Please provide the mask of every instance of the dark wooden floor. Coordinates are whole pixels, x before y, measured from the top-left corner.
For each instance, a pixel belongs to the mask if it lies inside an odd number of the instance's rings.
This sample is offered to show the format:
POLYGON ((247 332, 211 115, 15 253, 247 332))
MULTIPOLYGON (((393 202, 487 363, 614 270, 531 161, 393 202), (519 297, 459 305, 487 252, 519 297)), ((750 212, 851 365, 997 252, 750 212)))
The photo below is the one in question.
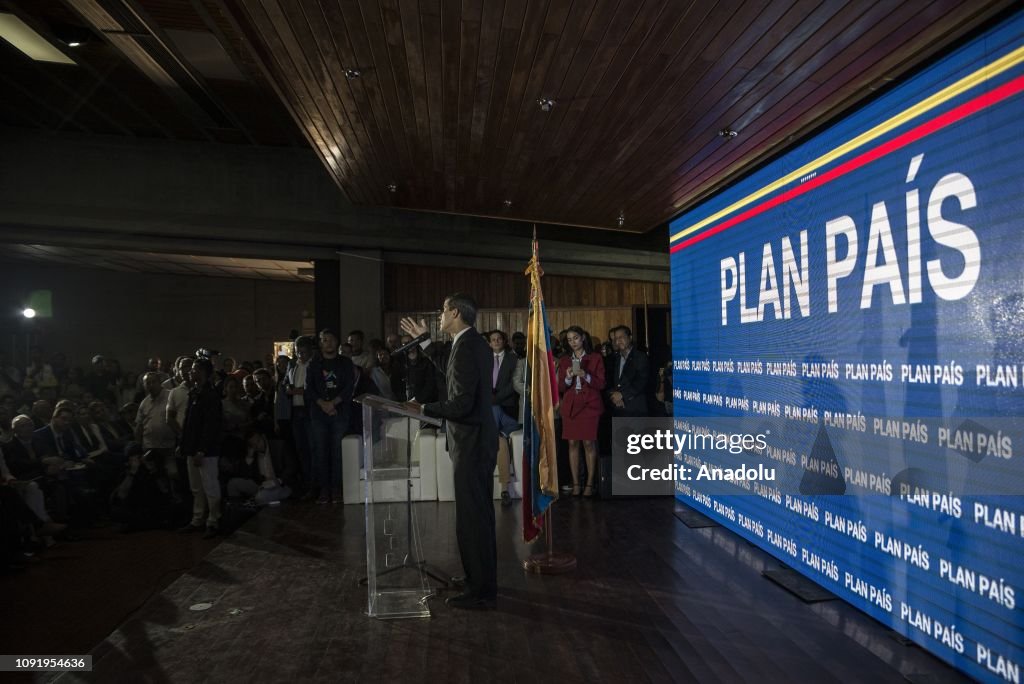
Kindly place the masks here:
MULTIPOLYGON (((567 501, 559 503, 555 523, 557 545, 578 555, 579 571, 564 577, 525 576, 518 562, 534 550, 520 542, 518 508, 498 510, 500 596, 496 612, 459 612, 432 600, 432 619, 380 621, 365 617, 366 593, 356 582, 365 572, 362 507, 293 504, 263 510, 193 568, 152 598, 94 650, 94 674, 59 676, 58 681, 209 682, 358 681, 526 682, 641 681, 756 682, 837 682, 960 681, 959 675, 920 649, 899 643, 886 628, 838 601, 806 605, 759 574, 779 563, 720 527, 689 529, 673 517, 673 501, 665 499, 604 502, 567 501), (199 601, 214 603, 206 612, 189 611, 199 601)), ((453 528, 453 503, 417 503, 428 560, 453 572, 458 570, 453 528)))

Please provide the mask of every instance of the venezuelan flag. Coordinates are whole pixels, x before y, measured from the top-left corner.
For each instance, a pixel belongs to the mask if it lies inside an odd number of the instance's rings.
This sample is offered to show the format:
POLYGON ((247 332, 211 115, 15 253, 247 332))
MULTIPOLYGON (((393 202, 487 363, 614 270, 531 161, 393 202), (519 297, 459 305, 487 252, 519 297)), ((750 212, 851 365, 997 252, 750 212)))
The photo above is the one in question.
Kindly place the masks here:
POLYGON ((525 273, 530 277, 531 291, 527 336, 525 394, 523 421, 524 428, 523 445, 523 463, 520 471, 523 475, 523 514, 524 540, 531 541, 541 532, 545 512, 558 495, 558 484, 554 419, 554 407, 559 399, 553 354, 550 345, 551 330, 548 323, 540 281, 543 272, 540 267, 538 244, 535 234, 533 242, 533 256, 525 273))

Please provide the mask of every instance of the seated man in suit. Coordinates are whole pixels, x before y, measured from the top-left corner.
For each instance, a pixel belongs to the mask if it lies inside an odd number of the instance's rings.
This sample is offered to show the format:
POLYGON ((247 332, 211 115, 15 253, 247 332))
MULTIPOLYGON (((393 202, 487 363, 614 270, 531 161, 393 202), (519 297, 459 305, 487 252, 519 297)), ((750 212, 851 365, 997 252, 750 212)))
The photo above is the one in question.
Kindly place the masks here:
MULTIPOLYGON (((454 337, 446 370, 446 400, 422 404, 408 401, 409 409, 446 420, 448 445, 453 464, 456 511, 456 535, 465 573, 463 593, 445 601, 448 605, 457 608, 482 609, 493 608, 497 593, 496 564, 495 514, 492 497, 493 475, 496 463, 498 432, 491 407, 493 355, 486 342, 474 327, 477 309, 474 299, 462 294, 454 294, 445 299, 440 316, 440 330, 454 337)), ((406 318, 401 321, 402 330, 413 337, 429 332, 425 322, 406 318)), ((428 341, 423 343, 429 354, 432 346, 428 341)))
POLYGON ((611 329, 612 343, 617 353, 612 355, 608 370, 611 372, 605 383, 609 388, 607 396, 612 405, 612 416, 617 417, 644 417, 648 415, 647 387, 649 372, 649 362, 646 354, 633 346, 631 330, 624 324, 611 329))
POLYGON ((57 457, 72 461, 82 460, 86 455, 79 449, 71 428, 74 417, 74 411, 69 407, 65 406, 55 410, 49 423, 35 431, 33 437, 33 448, 36 454, 41 458, 57 457))

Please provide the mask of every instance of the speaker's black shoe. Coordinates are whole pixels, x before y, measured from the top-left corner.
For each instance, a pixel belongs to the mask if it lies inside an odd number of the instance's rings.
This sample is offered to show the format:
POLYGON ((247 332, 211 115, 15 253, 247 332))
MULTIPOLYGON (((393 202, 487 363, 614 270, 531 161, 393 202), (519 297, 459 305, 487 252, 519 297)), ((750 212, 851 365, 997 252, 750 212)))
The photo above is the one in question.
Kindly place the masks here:
POLYGON ((493 610, 496 606, 496 601, 492 598, 484 598, 471 594, 463 594, 448 598, 445 602, 447 606, 458 609, 481 610, 493 610))
POLYGON ((502 506, 507 507, 512 506, 512 499, 510 495, 506 490, 501 493, 501 498, 502 506))

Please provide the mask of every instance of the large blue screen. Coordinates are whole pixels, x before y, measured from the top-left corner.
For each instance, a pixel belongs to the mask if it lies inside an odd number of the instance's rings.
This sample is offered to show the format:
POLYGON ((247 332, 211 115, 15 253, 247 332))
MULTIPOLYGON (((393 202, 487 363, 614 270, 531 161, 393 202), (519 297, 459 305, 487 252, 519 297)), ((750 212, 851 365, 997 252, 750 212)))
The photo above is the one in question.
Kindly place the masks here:
MULTIPOLYGON (((677 497, 746 538, 841 597, 978 680, 1020 682, 1024 655, 1024 433, 1024 32, 1024 15, 1018 15, 928 67, 822 133, 671 222, 674 403, 677 431, 705 420, 733 417, 770 426, 767 450, 742 456, 778 467, 777 480, 722 495, 722 483, 676 482, 677 497)), ((677 460, 694 465, 693 455, 681 453, 677 460)))

